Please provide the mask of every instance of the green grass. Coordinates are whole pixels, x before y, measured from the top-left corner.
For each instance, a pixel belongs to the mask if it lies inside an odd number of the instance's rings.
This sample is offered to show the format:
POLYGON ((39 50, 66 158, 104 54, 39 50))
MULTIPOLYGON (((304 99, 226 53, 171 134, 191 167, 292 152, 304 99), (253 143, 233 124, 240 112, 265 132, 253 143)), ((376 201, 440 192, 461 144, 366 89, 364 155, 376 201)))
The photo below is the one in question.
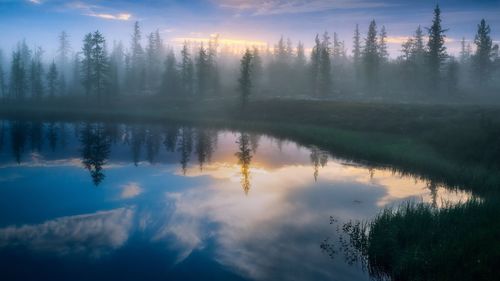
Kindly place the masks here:
POLYGON ((372 221, 364 235, 354 237, 353 241, 361 241, 365 243, 353 243, 367 258, 370 271, 374 276, 389 276, 394 280, 497 280, 500 276, 500 244, 498 240, 500 236, 500 221, 498 217, 500 206, 498 200, 490 200, 483 202, 473 200, 466 203, 441 209, 437 209, 425 204, 419 204, 407 203, 396 209, 386 209, 372 221))

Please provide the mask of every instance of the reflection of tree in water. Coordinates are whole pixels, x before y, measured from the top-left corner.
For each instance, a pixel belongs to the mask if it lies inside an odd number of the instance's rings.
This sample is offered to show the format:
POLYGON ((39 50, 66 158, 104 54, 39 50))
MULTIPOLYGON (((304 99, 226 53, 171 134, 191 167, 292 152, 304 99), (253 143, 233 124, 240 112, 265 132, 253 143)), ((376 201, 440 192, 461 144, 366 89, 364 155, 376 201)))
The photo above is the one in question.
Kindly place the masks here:
POLYGON ((251 147, 253 154, 256 154, 258 149, 261 136, 261 135, 253 133, 251 133, 250 136, 250 141, 251 147))
POLYGON ((165 138, 163 143, 165 147, 168 152, 174 152, 176 148, 178 135, 179 135, 179 127, 175 125, 169 124, 164 127, 164 130, 165 138))
POLYGON ((137 166, 140 161, 141 152, 142 146, 145 140, 145 130, 143 126, 139 126, 133 125, 129 133, 130 139, 130 143, 132 151, 132 156, 134 165, 137 166))
POLYGON ((85 168, 90 172, 93 182, 96 186, 100 184, 105 177, 103 172, 103 168, 110 153, 111 142, 109 138, 106 134, 102 124, 90 124, 88 123, 83 126, 80 136, 82 158, 82 162, 85 168))
POLYGON ((35 121, 31 123, 30 129, 31 149, 32 151, 36 151, 39 152, 42 150, 43 142, 43 125, 40 121, 35 121))
POLYGON ((66 148, 67 144, 68 144, 67 137, 67 124, 65 123, 60 123, 60 144, 63 149, 66 148))
POLYGON ((0 152, 3 151, 5 138, 5 130, 6 132, 5 126, 5 122, 6 121, 2 120, 0 122, 0 152))
POLYGON ((146 153, 147 159, 150 164, 154 163, 156 158, 158 155, 160 150, 161 140, 161 136, 160 132, 157 127, 151 126, 151 127, 147 129, 145 139, 146 149, 146 153))
POLYGON ((106 135, 109 139, 111 143, 116 144, 120 139, 122 135, 122 131, 120 127, 120 125, 113 123, 106 123, 104 126, 104 130, 106 135))
POLYGON ((11 124, 11 142, 13 154, 15 158, 17 163, 21 163, 21 156, 24 151, 26 142, 27 140, 28 127, 26 122, 22 121, 13 121, 11 124))
POLYGON ((315 181, 317 181, 319 173, 319 169, 320 167, 324 167, 327 165, 328 159, 328 153, 322 150, 317 147, 313 146, 311 149, 310 159, 314 169, 314 177, 315 181))
POLYGON ((241 165, 240 172, 241 170, 241 184, 245 194, 249 194, 248 193, 251 187, 250 176, 250 166, 252 158, 252 153, 250 141, 250 135, 245 133, 241 133, 239 139, 238 137, 237 143, 239 146, 239 151, 235 154, 238 159, 238 164, 241 165))
POLYGON ((212 155, 215 150, 216 137, 214 140, 214 132, 210 130, 200 128, 196 130, 196 142, 195 146, 199 164, 200 170, 203 170, 203 165, 211 160, 212 155))
POLYGON ((432 200, 431 204, 433 207, 437 207, 438 187, 439 187, 437 183, 436 182, 431 180, 432 181, 427 182, 427 187, 430 191, 431 199, 432 200))
POLYGON ((55 150, 57 146, 58 139, 58 135, 57 130, 58 132, 58 126, 53 122, 52 122, 48 124, 47 129, 47 138, 49 142, 49 146, 52 151, 56 151, 55 150))
POLYGON ((187 169, 188 164, 190 160, 190 156, 192 152, 193 146, 193 139, 192 141, 193 134, 192 129, 187 127, 183 127, 180 131, 179 141, 178 146, 178 151, 180 152, 181 156, 180 162, 182 169, 184 175, 186 175, 187 169))

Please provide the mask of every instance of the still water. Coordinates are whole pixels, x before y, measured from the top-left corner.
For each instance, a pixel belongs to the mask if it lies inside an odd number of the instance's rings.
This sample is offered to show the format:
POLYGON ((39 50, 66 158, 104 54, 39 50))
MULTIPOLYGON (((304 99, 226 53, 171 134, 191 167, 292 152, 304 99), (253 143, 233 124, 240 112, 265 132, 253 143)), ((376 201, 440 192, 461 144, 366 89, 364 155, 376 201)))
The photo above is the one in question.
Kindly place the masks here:
POLYGON ((370 280, 361 263, 351 258, 340 243, 339 223, 373 218, 382 208, 410 200, 430 202, 438 206, 443 203, 465 201, 469 195, 452 191, 424 179, 401 175, 389 169, 376 169, 341 159, 314 146, 305 147, 290 141, 247 132, 197 128, 168 124, 163 125, 91 123, 44 123, 37 121, 0 121, 0 280, 370 280))

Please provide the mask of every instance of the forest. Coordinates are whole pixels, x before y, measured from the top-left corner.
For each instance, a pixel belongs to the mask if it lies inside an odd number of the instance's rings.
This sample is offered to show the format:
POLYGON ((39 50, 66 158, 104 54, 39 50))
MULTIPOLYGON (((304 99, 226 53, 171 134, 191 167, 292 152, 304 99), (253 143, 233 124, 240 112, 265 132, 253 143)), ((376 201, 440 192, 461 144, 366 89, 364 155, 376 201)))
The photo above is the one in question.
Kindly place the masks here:
POLYGON ((80 47, 72 46, 69 40, 70 36, 65 30, 59 34, 59 46, 55 57, 46 57, 41 46, 29 47, 25 40, 20 41, 8 57, 8 52, 0 52, 0 95, 4 101, 17 102, 64 97, 68 99, 82 97, 93 100, 104 100, 111 101, 121 96, 160 96, 168 98, 193 100, 223 98, 273 97, 352 100, 429 101, 442 102, 451 101, 480 102, 497 101, 500 88, 500 61, 499 48, 490 36, 491 28, 484 19, 479 21, 476 34, 462 37, 460 53, 453 55, 449 54, 446 47, 448 27, 442 22, 440 8, 436 5, 430 27, 417 26, 414 33, 402 44, 397 58, 391 58, 387 49, 387 34, 385 26, 378 27, 375 20, 371 21, 365 35, 355 26, 352 39, 352 50, 347 50, 345 43, 335 32, 331 35, 327 32, 315 35, 312 49, 306 50, 302 42, 295 43, 290 39, 283 37, 273 46, 248 46, 247 51, 234 50, 229 46, 219 46, 219 35, 213 35, 207 44, 185 41, 179 53, 174 46, 166 45, 158 30, 144 35, 139 22, 134 23, 129 47, 122 42, 107 40, 100 31, 89 32, 83 39, 80 47))

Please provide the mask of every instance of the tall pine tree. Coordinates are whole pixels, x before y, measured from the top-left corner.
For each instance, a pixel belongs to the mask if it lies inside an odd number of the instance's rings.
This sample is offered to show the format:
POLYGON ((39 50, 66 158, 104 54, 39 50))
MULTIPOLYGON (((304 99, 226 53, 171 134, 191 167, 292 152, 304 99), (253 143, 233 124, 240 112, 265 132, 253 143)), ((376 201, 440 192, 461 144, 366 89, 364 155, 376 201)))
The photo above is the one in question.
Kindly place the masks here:
POLYGON ((58 86, 58 72, 57 67, 55 62, 53 61, 50 65, 49 69, 47 73, 47 83, 48 93, 50 98, 54 98, 57 92, 58 86))
POLYGON ((474 44, 476 45, 476 51, 473 57, 474 72, 476 77, 478 86, 482 87, 486 86, 490 78, 492 72, 493 60, 493 42, 490 36, 491 28, 483 18, 478 26, 477 33, 475 36, 474 44))
POLYGON ((427 28, 429 37, 427 45, 428 64, 429 84, 431 90, 437 91, 439 88, 441 77, 441 67, 444 61, 447 57, 446 49, 445 44, 445 33, 447 30, 443 29, 441 23, 441 11, 438 4, 434 10, 434 16, 432 24, 430 28, 427 28))
POLYGON ((252 61, 253 57, 251 51, 247 48, 242 58, 240 64, 240 74, 239 83, 242 103, 242 107, 245 107, 248 101, 248 99, 251 93, 252 83, 251 71, 252 69, 252 61))
POLYGON ((365 72, 367 90, 377 91, 379 64, 380 60, 379 53, 379 48, 377 36, 378 36, 376 23, 373 19, 369 26, 367 36, 365 39, 365 43, 362 55, 365 72))

